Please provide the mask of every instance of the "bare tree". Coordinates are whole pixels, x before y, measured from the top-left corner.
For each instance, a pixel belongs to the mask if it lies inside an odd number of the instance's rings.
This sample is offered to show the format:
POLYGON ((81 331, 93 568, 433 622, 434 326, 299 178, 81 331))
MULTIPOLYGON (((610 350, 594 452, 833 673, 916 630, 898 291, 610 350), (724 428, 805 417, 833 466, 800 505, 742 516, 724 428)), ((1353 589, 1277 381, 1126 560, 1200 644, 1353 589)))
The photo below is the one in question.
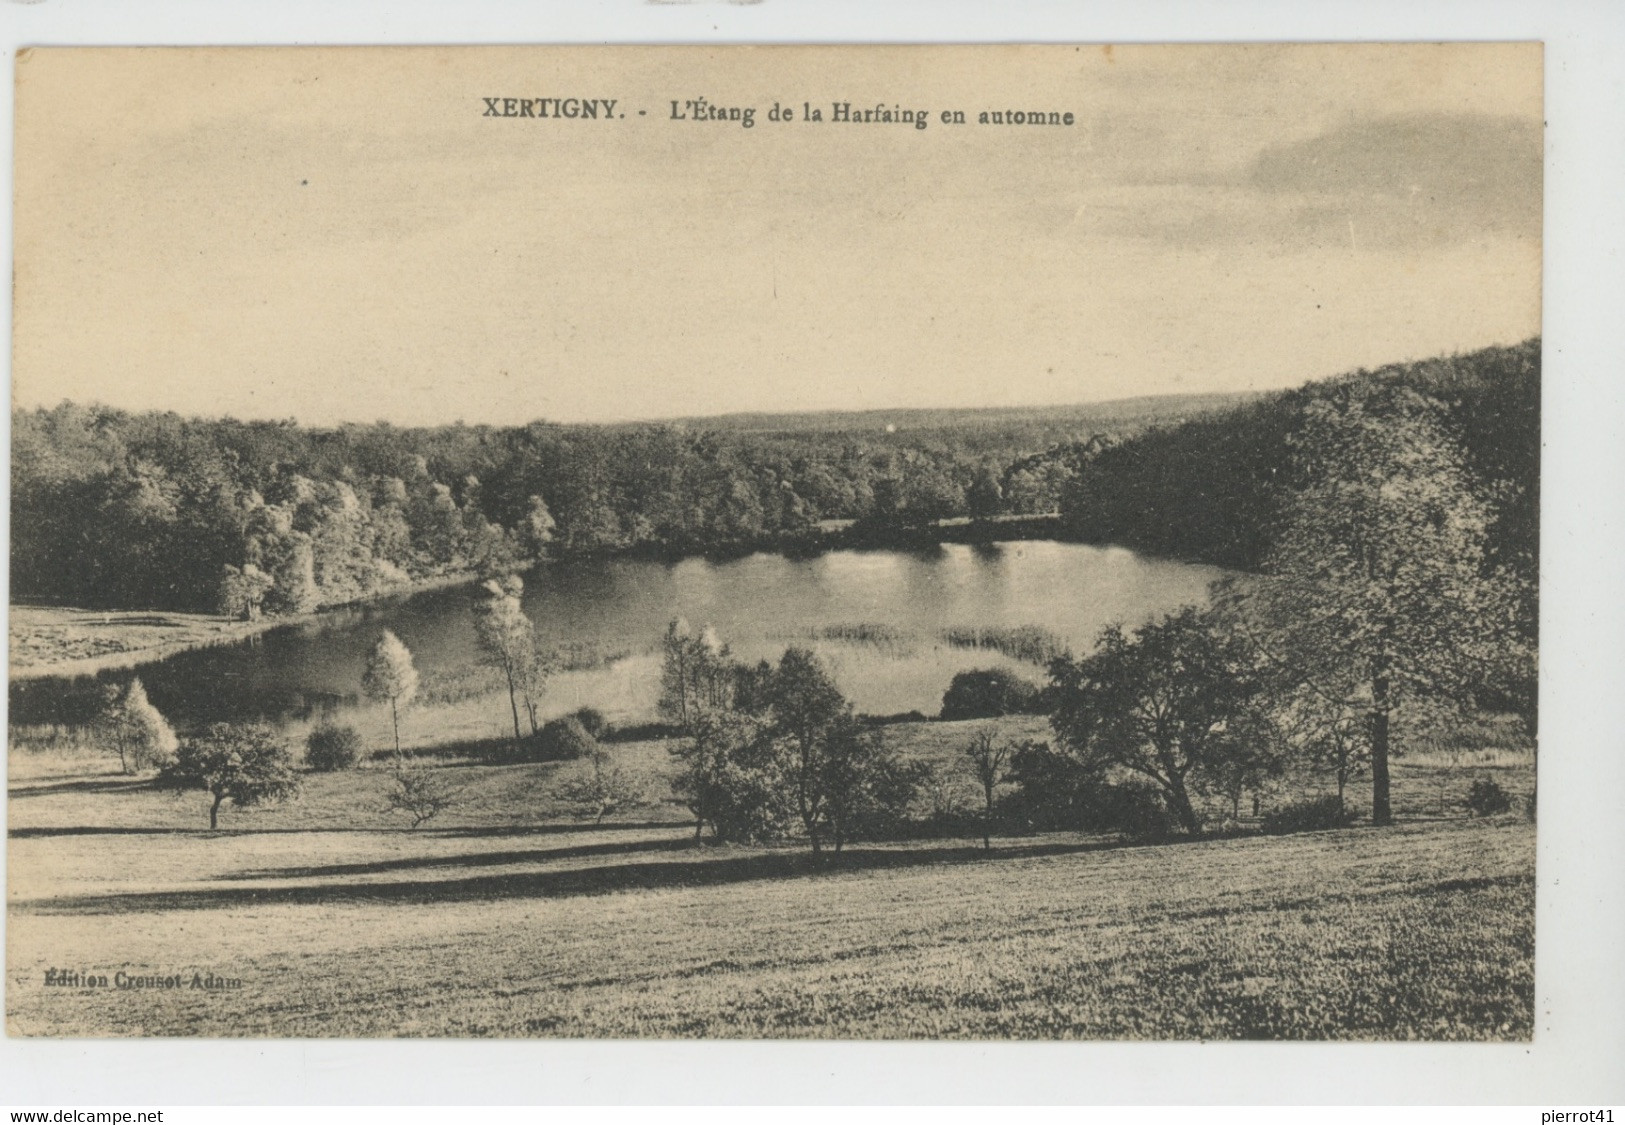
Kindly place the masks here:
POLYGON ((990 825, 993 818, 996 786, 1004 779, 1005 768, 1011 748, 1008 743, 997 741, 991 728, 984 728, 976 733, 966 747, 966 753, 971 761, 984 794, 983 834, 984 850, 990 850, 990 825))
POLYGON ((644 801, 644 791, 619 765, 614 763, 609 753, 601 747, 595 746, 589 755, 590 771, 585 777, 574 779, 560 787, 560 796, 564 799, 593 809, 594 824, 601 824, 607 814, 644 801))
POLYGON ((455 792, 432 770, 418 766, 410 767, 398 764, 393 776, 393 787, 387 796, 386 812, 401 811, 413 818, 411 827, 415 829, 436 816, 455 803, 455 792))

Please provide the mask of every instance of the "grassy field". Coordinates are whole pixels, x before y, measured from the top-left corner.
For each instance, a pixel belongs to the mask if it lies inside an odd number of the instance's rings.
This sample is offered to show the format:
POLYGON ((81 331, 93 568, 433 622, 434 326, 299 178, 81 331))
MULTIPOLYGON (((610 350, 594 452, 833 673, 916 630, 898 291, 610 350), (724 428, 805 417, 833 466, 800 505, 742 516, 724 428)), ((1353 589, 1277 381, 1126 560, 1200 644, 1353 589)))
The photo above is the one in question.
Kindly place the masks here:
MULTIPOLYGON (((12 679, 50 675, 77 676, 159 660, 186 650, 242 640, 266 631, 312 619, 316 614, 268 617, 250 623, 219 615, 166 611, 101 610, 55 605, 10 603, 9 610, 9 671, 12 679)), ((416 580, 379 596, 392 596, 470 582, 471 574, 452 574, 416 580)))
MULTIPOLYGON (((1074 833, 998 839, 988 855, 967 840, 862 846, 817 866, 803 849, 698 846, 685 811, 665 797, 672 766, 662 742, 615 744, 613 753, 644 781, 651 803, 596 827, 553 796, 560 780, 582 764, 493 765, 447 756, 439 766, 460 790, 459 805, 416 832, 383 812, 385 769, 308 776, 304 796, 281 807, 223 813, 221 832, 208 832, 202 796, 174 797, 73 752, 14 753, 11 758, 7 1014, 14 1035, 334 1035, 1522 1039, 1532 1034, 1534 827, 1517 816, 1469 821, 1456 805, 1471 776, 1493 776, 1516 794, 1533 783, 1530 760, 1501 750, 1480 761, 1459 745, 1397 768, 1399 827, 1135 846, 1074 833), (49 968, 106 976, 108 987, 46 987, 49 968), (182 979, 177 989, 118 989, 118 972, 182 979), (209 972, 240 986, 218 990, 188 987, 209 972)), ((924 723, 885 728, 902 753, 950 767, 972 724, 924 723)), ((1042 719, 1002 720, 1009 736, 1042 735, 1042 719)))
POLYGON ((12 604, 10 608, 9 652, 11 676, 92 674, 97 671, 157 659, 188 649, 240 640, 282 622, 270 620, 248 624, 218 616, 169 612, 99 611, 68 607, 12 604))

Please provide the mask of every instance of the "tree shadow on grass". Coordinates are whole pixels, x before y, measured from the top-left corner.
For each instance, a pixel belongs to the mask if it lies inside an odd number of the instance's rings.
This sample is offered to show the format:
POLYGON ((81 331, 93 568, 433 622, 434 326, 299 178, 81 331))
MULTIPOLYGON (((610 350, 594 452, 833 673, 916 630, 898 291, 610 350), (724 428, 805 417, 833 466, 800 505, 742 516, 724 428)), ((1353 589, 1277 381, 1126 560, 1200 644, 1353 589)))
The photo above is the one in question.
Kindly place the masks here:
POLYGON ((211 830, 206 828, 159 826, 105 826, 87 825, 22 827, 8 829, 7 836, 15 839, 110 835, 192 836, 209 838, 262 835, 318 835, 323 834, 406 835, 425 838, 476 838, 591 833, 632 830, 668 829, 692 831, 695 824, 691 821, 643 821, 633 822, 474 826, 438 829, 426 828, 413 829, 404 824, 381 827, 228 827, 211 830))
POLYGON ((451 827, 434 830, 433 835, 449 838, 473 838, 567 834, 635 830, 666 829, 694 829, 694 820, 629 821, 607 822, 600 824, 585 822, 561 824, 507 825, 451 827))
POLYGON ((498 866, 653 852, 670 852, 693 849, 692 837, 685 835, 681 837, 588 844, 559 847, 452 855, 422 856, 369 862, 261 869, 216 876, 217 881, 274 879, 326 878, 425 869, 498 866))
POLYGON ((21 786, 14 785, 8 788, 8 798, 19 799, 65 793, 100 793, 149 791, 157 787, 153 778, 141 778, 125 775, 113 775, 113 779, 87 779, 51 782, 21 786))
POLYGON ((883 869, 900 869, 1085 853, 1113 846, 1100 842, 1006 846, 987 852, 971 844, 934 848, 854 850, 817 858, 804 851, 776 851, 739 856, 725 853, 713 858, 625 863, 554 871, 525 872, 451 879, 265 887, 208 888, 40 899, 12 904, 15 910, 59 914, 113 914, 286 905, 328 905, 352 903, 427 905, 522 898, 549 898, 587 896, 624 891, 688 888, 814 877, 883 869))

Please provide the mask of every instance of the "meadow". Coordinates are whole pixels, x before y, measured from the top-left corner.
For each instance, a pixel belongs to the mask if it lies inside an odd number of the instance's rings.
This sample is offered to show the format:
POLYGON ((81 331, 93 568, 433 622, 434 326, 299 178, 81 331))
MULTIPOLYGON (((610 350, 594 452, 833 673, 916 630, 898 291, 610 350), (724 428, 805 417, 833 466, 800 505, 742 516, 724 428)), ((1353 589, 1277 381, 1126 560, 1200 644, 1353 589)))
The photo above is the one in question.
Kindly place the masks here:
MULTIPOLYGON (((668 792, 673 768, 665 743, 615 742, 610 752, 644 787, 648 802, 596 826, 555 795, 577 763, 495 764, 456 752, 425 758, 460 790, 458 805, 417 831, 382 811, 389 772, 378 763, 340 774, 307 774, 303 796, 284 805, 223 813, 220 832, 208 832, 201 795, 173 796, 63 746, 11 754, 7 1009, 10 1032, 24 1035, 748 1037, 1528 1039, 1533 1029, 1534 826, 1518 814, 1469 820, 1458 804, 1472 778, 1490 776, 1519 797, 1534 783, 1528 753, 1447 745, 1396 763, 1399 825, 1268 837, 1250 833, 1152 845, 1073 833, 996 837, 990 853, 969 839, 865 844, 818 862, 803 848, 696 844, 692 820, 668 792), (233 989, 119 989, 116 973, 240 981, 233 989), (108 976, 108 988, 45 986, 50 968, 108 976)), ((937 762, 949 779, 974 724, 929 722, 883 728, 903 755, 937 762)), ((1041 737, 1042 718, 996 720, 1004 737, 1041 737)))
POLYGON ((101 611, 62 606, 14 604, 10 607, 9 666, 13 678, 40 675, 87 675, 104 668, 120 667, 161 658, 183 650, 239 640, 270 627, 268 622, 234 622, 218 616, 167 611, 101 611))

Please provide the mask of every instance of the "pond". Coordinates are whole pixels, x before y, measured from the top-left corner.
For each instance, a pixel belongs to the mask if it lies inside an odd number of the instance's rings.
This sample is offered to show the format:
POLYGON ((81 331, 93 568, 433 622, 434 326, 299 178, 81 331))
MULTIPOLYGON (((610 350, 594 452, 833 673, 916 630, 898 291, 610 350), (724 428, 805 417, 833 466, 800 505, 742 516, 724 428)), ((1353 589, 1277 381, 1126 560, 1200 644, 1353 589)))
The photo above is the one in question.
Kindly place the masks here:
MULTIPOLYGON (((620 722, 651 720, 658 692, 660 640, 670 620, 681 617, 697 630, 709 625, 741 660, 776 659, 790 643, 811 646, 828 661, 842 689, 862 713, 935 712, 955 671, 1004 666, 1035 682, 1043 681, 1042 651, 1059 646, 1086 653, 1103 626, 1118 621, 1132 626, 1183 604, 1205 600, 1208 584, 1224 573, 1215 568, 1142 557, 1126 549, 1047 541, 1020 541, 977 546, 946 544, 924 551, 834 551, 806 559, 764 553, 725 562, 691 559, 674 563, 632 559, 546 564, 528 576, 523 604, 547 647, 558 649, 576 669, 555 676, 546 709, 553 714, 590 704, 620 722)), ((242 642, 186 652, 152 664, 102 674, 101 682, 142 676, 152 702, 180 728, 211 720, 259 718, 285 724, 367 707, 359 687, 368 652, 384 628, 394 630, 411 650, 426 685, 444 685, 478 660, 471 612, 480 591, 472 586, 429 591, 331 612, 242 642)), ((12 723, 81 722, 98 681, 47 677, 11 684, 12 723)))

